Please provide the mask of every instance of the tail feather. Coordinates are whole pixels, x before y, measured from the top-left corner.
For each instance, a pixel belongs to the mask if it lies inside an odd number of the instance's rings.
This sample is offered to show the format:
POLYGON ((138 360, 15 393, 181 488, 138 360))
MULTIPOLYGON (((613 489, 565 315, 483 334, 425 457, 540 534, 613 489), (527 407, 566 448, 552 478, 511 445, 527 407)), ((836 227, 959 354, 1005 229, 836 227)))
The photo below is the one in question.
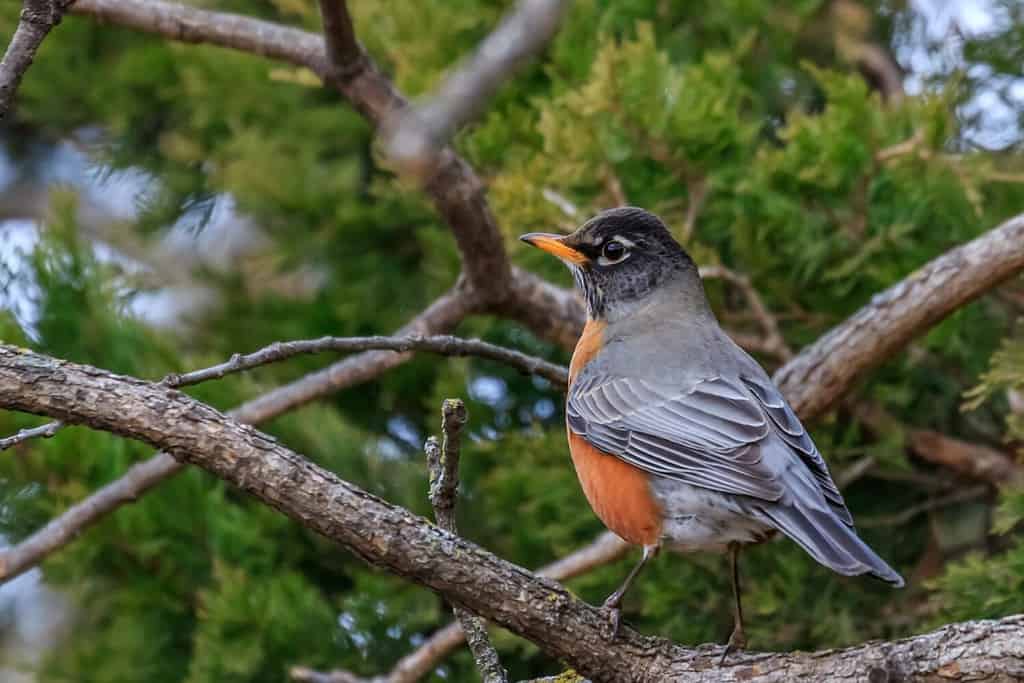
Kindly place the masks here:
POLYGON ((784 533, 796 542, 818 562, 846 576, 869 574, 896 587, 902 587, 905 581, 862 540, 857 535, 855 530, 844 524, 831 511, 808 509, 802 506, 782 504, 762 507, 764 514, 784 533))

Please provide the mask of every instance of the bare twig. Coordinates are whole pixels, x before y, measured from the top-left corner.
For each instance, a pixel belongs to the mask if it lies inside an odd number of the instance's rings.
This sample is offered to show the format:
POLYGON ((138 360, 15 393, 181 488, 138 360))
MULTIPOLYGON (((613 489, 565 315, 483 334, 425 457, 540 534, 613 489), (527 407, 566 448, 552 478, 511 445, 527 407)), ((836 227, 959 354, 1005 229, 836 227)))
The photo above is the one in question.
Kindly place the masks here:
POLYGON ((1024 465, 1018 464, 1013 456, 988 446, 969 442, 942 434, 933 430, 907 427, 877 404, 857 403, 850 407, 854 415, 873 432, 880 433, 899 431, 905 434, 906 446, 915 456, 925 461, 940 465, 950 470, 996 487, 1013 487, 1024 486, 1024 465))
POLYGON ((434 172, 438 153, 458 130, 475 116, 503 82, 509 78, 524 62, 541 51, 556 33, 566 4, 561 0, 520 0, 516 7, 480 45, 473 57, 446 79, 435 96, 426 103, 402 113, 397 120, 387 142, 388 155, 402 168, 416 177, 424 179, 434 172))
POLYGON ((861 3, 851 0, 833 0, 830 8, 833 18, 836 47, 840 54, 856 64, 869 84, 880 92, 887 101, 895 104, 901 101, 905 95, 902 70, 888 50, 872 40, 871 32, 872 22, 869 10, 861 3))
POLYGON ((924 129, 918 129, 912 134, 910 138, 880 150, 875 155, 875 162, 883 164, 898 158, 917 152, 925 140, 924 129))
POLYGON ((577 218, 580 212, 578 208, 573 202, 563 195, 553 189, 548 187, 544 187, 541 192, 544 199, 558 208, 564 214, 570 218, 577 218))
POLYGON ((698 218, 711 189, 710 182, 707 177, 702 175, 693 178, 686 183, 688 195, 688 203, 681 236, 684 244, 689 242, 694 232, 698 218))
POLYGON ((858 521, 857 525, 861 528, 892 527, 905 524, 921 514, 960 503, 974 500, 991 492, 993 488, 986 484, 979 484, 955 491, 943 496, 932 497, 923 502, 906 508, 895 514, 889 515, 863 518, 858 521))
POLYGON ((840 490, 844 489, 863 477, 877 465, 877 459, 872 455, 868 454, 859 458, 854 462, 835 474, 835 483, 840 490))
POLYGON ((351 18, 345 0, 320 0, 319 4, 328 59, 333 67, 333 78, 347 80, 366 68, 364 51, 357 41, 351 18))
POLYGON ((883 95, 886 101, 895 104, 901 102, 905 96, 902 71, 889 52, 879 45, 874 43, 865 42, 854 46, 854 58, 857 65, 868 79, 883 95))
POLYGON ((22 429, 12 436, 0 439, 0 451, 6 450, 18 444, 33 438, 52 438, 63 425, 60 421, 54 421, 34 428, 22 429))
MULTIPOLYGON (((460 399, 446 399, 442 407, 442 420, 443 442, 439 444, 436 437, 430 437, 425 445, 430 481, 429 496, 438 526, 452 534, 458 534, 454 510, 457 497, 461 433, 468 420, 465 404, 460 399)), ((501 665, 497 652, 490 641, 484 621, 462 607, 455 607, 453 611, 457 620, 461 626, 484 683, 507 683, 507 674, 501 665)))
POLYGON ((625 194, 620 178, 611 165, 606 163, 603 170, 602 175, 606 191, 613 202, 613 206, 626 206, 631 204, 625 194))
MULTIPOLYGON (((584 676, 601 680, 662 681, 703 681, 721 647, 687 648, 622 627, 614 641, 607 640, 605 613, 585 603, 554 582, 547 581, 362 490, 260 433, 173 389, 0 344, 0 408, 29 412, 143 441, 202 468, 278 510, 304 526, 348 548, 364 560, 437 591, 454 604, 470 609, 538 645, 548 656, 565 660, 584 676)), ((904 640, 815 653, 741 653, 714 671, 722 683, 826 679, 840 683, 865 680, 934 680, 950 671, 949 662, 956 662, 955 675, 964 680, 1010 680, 1024 676, 1024 617, 1012 617, 997 621, 968 622, 904 640)))
POLYGON ((0 64, 0 120, 4 117, 11 105, 18 87, 24 74, 31 65, 39 46, 48 34, 60 21, 67 8, 74 0, 25 0, 17 27, 0 64))
POLYGON ((371 350, 385 350, 397 352, 424 351, 446 356, 473 356, 496 361, 517 369, 524 373, 543 377, 559 388, 565 388, 568 373, 564 367, 524 353, 475 339, 467 339, 446 335, 423 336, 323 337, 318 339, 277 342, 252 353, 234 355, 226 362, 207 368, 182 374, 170 374, 162 381, 167 386, 178 388, 195 384, 301 355, 329 352, 347 352, 371 350))
POLYGON ((336 670, 328 672, 321 672, 305 667, 294 667, 288 672, 291 680, 299 683, 377 683, 376 679, 365 679, 346 671, 340 670, 336 670))
MULTIPOLYGON (((717 278, 722 279, 732 284, 741 290, 750 307, 752 313, 758 321, 762 329, 763 335, 760 339, 759 350, 775 356, 783 361, 790 361, 794 355, 780 331, 777 319, 769 310, 747 276, 720 265, 701 266, 700 273, 703 278, 717 278)), ((745 347, 749 348, 754 345, 753 341, 748 341, 745 347)))

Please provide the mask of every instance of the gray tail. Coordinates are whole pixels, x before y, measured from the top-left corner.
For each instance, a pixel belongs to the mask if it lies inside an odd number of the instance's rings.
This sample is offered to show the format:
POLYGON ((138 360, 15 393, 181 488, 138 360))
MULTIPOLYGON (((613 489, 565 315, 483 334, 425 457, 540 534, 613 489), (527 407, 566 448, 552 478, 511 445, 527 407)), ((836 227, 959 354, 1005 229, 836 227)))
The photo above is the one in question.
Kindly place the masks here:
POLYGON ((799 506, 782 504, 762 507, 763 513, 773 521, 778 528, 798 544, 819 563, 843 575, 849 576, 869 574, 898 588, 904 585, 904 579, 858 537, 855 530, 845 524, 829 511, 803 508, 799 506))

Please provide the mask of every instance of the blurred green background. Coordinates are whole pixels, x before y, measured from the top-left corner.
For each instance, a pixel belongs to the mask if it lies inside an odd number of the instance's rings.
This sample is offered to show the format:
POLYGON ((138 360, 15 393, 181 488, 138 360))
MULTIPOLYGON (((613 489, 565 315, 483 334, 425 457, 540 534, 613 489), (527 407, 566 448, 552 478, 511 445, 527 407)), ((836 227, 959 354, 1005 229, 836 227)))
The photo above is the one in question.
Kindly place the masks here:
MULTIPOLYGON (((749 277, 796 351, 918 266, 1024 210, 1024 5, 1010 1, 577 0, 549 51, 508 84, 456 144, 483 177, 514 262, 568 287, 565 270, 514 240, 527 229, 567 229, 623 199, 661 213, 700 264, 726 266, 749 277), (880 93, 878 75, 860 66, 868 48, 894 59, 906 93, 880 93)), ((422 195, 382 168, 366 122, 309 72, 228 50, 172 43, 69 15, 44 44, 0 130, 0 340, 149 379, 203 366, 284 338, 389 333, 451 285, 460 269, 453 239, 422 195)), ((451 618, 438 596, 376 570, 198 470, 191 469, 114 514, 33 572, 0 588, 0 678, 63 682, 180 681, 190 683, 283 681, 294 664, 379 675, 451 618)), ((1019 277, 944 321, 858 385, 842 405, 809 426, 836 476, 871 456, 870 466, 844 490, 865 539, 910 580, 905 591, 832 574, 787 541, 758 546, 744 555, 748 634, 755 649, 820 648, 912 634, 946 622, 1024 612, 1024 494, 978 485, 911 453, 908 431, 925 428, 1014 455, 1024 433, 1024 287, 1019 277), (858 419, 870 411, 888 415, 882 427, 858 419)), ((344 477, 418 513, 428 513, 421 442, 436 429, 441 398, 466 397, 473 431, 463 457, 462 533, 515 563, 537 567, 591 540, 601 529, 578 489, 564 443, 562 396, 547 385, 491 363, 422 356, 385 375, 262 426, 285 443, 344 477)), ((490 31, 511 2, 494 0, 350 0, 358 35, 407 95, 424 95, 490 31)), ((0 536, 12 544, 152 452, 139 445, 77 427, 0 454, 0 536)), ((625 618, 641 630, 687 643, 725 640, 732 625, 725 558, 664 555, 625 602, 625 618)), ((328 363, 320 358, 302 358, 197 387, 193 395, 225 409, 328 363)), ((193 3, 319 30, 314 0, 207 0, 193 3)), ((564 362, 568 355, 507 321, 478 316, 457 330, 564 362)), ((744 293, 715 279, 708 288, 725 326, 741 335, 760 333, 744 293)), ((559 670, 531 644, 498 630, 495 641, 515 677, 559 670)), ((570 582, 571 589, 596 603, 615 587, 634 557, 570 582)), ((470 655, 464 649, 437 668, 433 680, 475 681, 470 655)), ((20 9, 11 1, 0 6, 0 37, 11 35, 20 9)), ((0 436, 40 422, 32 417, 3 413, 0 436)), ((772 352, 758 357, 771 370, 784 360, 772 352)))

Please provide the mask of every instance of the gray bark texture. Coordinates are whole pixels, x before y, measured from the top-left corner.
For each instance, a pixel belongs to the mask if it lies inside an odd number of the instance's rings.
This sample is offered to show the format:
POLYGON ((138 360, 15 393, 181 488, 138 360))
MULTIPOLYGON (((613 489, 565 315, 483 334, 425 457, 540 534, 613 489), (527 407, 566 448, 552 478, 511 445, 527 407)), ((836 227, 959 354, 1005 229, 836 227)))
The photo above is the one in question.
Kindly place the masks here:
POLYGON ((25 0, 16 30, 0 63, 0 118, 4 117, 12 105, 17 89, 24 74, 33 62, 37 51, 42 42, 54 26, 58 24, 67 8, 74 0, 25 0))
POLYGON ((613 643, 604 638, 606 616, 558 584, 505 561, 407 511, 366 492, 319 467, 248 425, 242 424, 174 389, 41 355, 24 349, 0 344, 0 406, 86 426, 145 442, 184 462, 197 465, 263 501, 304 526, 334 540, 368 562, 437 591, 454 604, 482 616, 537 644, 550 656, 570 663, 579 673, 595 681, 787 681, 796 680, 865 681, 1024 681, 1024 616, 951 625, 928 634, 889 643, 869 643, 851 648, 813 653, 742 653, 721 668, 716 663, 721 646, 684 647, 625 628, 613 643))

